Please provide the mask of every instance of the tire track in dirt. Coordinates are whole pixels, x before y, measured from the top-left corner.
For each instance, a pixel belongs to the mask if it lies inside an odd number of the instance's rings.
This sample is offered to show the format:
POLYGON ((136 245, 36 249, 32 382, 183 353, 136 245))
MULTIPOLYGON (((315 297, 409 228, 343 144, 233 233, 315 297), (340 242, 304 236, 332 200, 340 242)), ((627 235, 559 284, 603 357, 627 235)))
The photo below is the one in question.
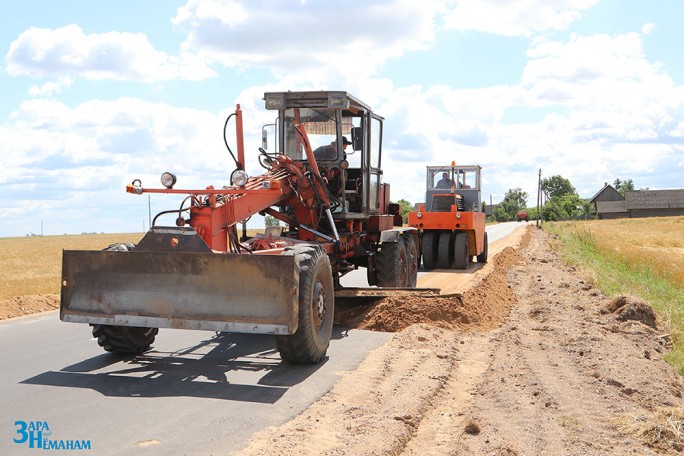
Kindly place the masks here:
POLYGON ((656 331, 637 321, 617 322, 615 315, 601 314, 608 299, 571 266, 563 264, 549 247, 547 236, 542 232, 533 232, 530 244, 523 254, 524 265, 511 270, 511 280, 520 301, 504 326, 493 334, 492 364, 482 377, 477 389, 477 398, 466 413, 479 419, 480 435, 466 435, 452 454, 624 454, 631 453, 650 454, 675 448, 667 440, 649 449, 634 433, 629 432, 623 424, 662 408, 682 408, 682 381, 661 358, 666 349, 656 331))
POLYGON ((478 424, 468 414, 468 407, 475 399, 475 389, 484 373, 491 366, 491 341, 488 336, 478 333, 472 333, 462 336, 459 354, 449 373, 449 378, 442 391, 432 400, 430 405, 413 437, 402 450, 401 454, 410 455, 441 454, 451 454, 458 445, 465 432, 465 428, 469 423, 475 426, 469 432, 479 432, 477 428, 478 424))

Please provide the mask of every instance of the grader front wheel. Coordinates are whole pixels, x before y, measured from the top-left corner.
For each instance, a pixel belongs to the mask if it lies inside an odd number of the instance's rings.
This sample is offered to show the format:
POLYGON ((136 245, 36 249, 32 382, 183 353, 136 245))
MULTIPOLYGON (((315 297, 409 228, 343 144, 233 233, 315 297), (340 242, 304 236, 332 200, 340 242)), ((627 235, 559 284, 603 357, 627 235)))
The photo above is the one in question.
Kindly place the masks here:
POLYGON ((98 344, 108 352, 123 354, 139 354, 148 350, 153 342, 158 332, 158 328, 133 327, 104 325, 92 325, 92 334, 97 340, 98 344))
POLYGON ((292 363, 311 364, 320 362, 327 352, 332 333, 334 309, 334 292, 331 266, 327 255, 324 250, 317 246, 310 245, 296 246, 288 251, 293 250, 298 259, 300 269, 299 282, 299 303, 298 328, 293 335, 283 336, 276 336, 276 346, 282 359, 292 363))
MULTIPOLYGON (((123 354, 139 354, 148 350, 158 334, 158 328, 134 327, 92 324, 92 334, 97 340, 98 344, 108 352, 123 354)), ((135 245, 128 243, 115 243, 102 250, 109 251, 130 252, 135 249, 135 245)))

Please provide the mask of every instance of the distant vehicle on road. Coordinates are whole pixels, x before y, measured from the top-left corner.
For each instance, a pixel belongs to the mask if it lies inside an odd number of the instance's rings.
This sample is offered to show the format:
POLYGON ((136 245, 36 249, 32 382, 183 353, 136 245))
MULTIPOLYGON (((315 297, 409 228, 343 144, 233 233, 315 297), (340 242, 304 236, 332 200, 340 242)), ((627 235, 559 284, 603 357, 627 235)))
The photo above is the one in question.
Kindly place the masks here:
POLYGON ((527 211, 523 210, 516 212, 516 218, 518 222, 522 221, 526 221, 526 223, 529 219, 529 215, 527 211))

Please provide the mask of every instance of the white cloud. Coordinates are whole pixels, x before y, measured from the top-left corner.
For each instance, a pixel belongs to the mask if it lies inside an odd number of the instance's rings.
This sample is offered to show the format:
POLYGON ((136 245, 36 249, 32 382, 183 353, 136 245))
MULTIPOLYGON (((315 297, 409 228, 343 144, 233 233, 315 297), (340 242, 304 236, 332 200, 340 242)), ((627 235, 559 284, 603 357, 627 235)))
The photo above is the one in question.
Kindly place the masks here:
POLYGON ((572 35, 568 42, 548 41, 538 40, 526 54, 532 59, 526 65, 521 82, 527 86, 547 79, 574 84, 587 84, 593 81, 607 78, 620 81, 641 80, 658 72, 658 65, 652 64, 646 60, 640 35, 635 33, 614 36, 605 34, 586 36, 572 35))
MULTIPOLYGON (((657 174, 665 163, 671 163, 670 169, 681 171, 683 151, 677 145, 681 140, 684 117, 684 88, 675 86, 659 65, 649 62, 644 53, 639 34, 618 35, 572 36, 565 42, 537 41, 529 51, 530 59, 521 76, 521 84, 473 89, 460 89, 444 85, 428 87, 417 85, 398 87, 389 80, 365 78, 348 89, 375 108, 385 119, 384 157, 383 162, 385 180, 392 184, 392 199, 404 198, 413 202, 423 200, 425 166, 441 163, 480 164, 483 168, 485 198, 492 193, 495 202, 501 199, 508 188, 521 187, 531 195, 535 195, 537 171, 542 167, 544 176, 559 174, 570 179, 583 197, 592 196, 605 181, 612 181, 617 177, 634 179, 637 186, 657 187, 657 174), (517 120, 507 112, 521 109, 538 111, 542 117, 527 120, 517 120)), ((253 87, 243 93, 256 100, 266 90, 283 90, 276 84, 268 87, 253 87)), ((671 177, 669 185, 677 185, 671 177)))
POLYGON ((51 81, 43 84, 39 86, 29 86, 29 95, 32 97, 51 97, 62 93, 63 89, 68 89, 74 82, 72 78, 67 77, 63 77, 56 81, 51 81))
POLYGON ((527 52, 531 59, 523 70, 522 85, 528 90, 527 105, 564 107, 572 110, 572 116, 581 120, 581 130, 578 136, 583 137, 586 130, 594 130, 600 136, 606 135, 630 141, 643 140, 666 139, 675 133, 677 128, 673 118, 680 116, 684 101, 681 88, 675 87, 671 78, 662 71, 660 64, 649 62, 645 57, 640 34, 631 33, 623 35, 572 36, 568 42, 539 42, 527 52), (590 129, 587 125, 596 126, 590 129))
POLYGON ((684 116, 684 87, 676 86, 659 64, 650 62, 645 55, 640 35, 631 33, 622 35, 571 36, 567 42, 537 40, 527 54, 530 58, 523 72, 520 86, 497 86, 478 89, 458 89, 446 86, 397 88, 384 94, 387 100, 380 113, 388 119, 388 134, 397 135, 386 140, 389 158, 385 175, 388 180, 402 183, 393 187, 393 194, 411 201, 421 198, 422 176, 410 178, 406 162, 417 161, 416 165, 443 163, 478 163, 484 167, 485 191, 501 198, 506 189, 520 186, 531 195, 535 192, 536 173, 541 167, 545 176, 559 174, 570 179, 582 196, 592 196, 605 180, 611 182, 617 177, 634 179, 636 185, 663 188, 682 185, 681 179, 673 177, 683 172, 681 139, 684 116), (537 110, 543 114, 540 119, 522 120, 506 116, 507 110, 537 110), (398 120, 399 126, 396 130, 390 125, 398 120))
MULTIPOLYGON (((124 186, 139 177, 147 187, 159 187, 159 177, 164 170, 178 173, 179 185, 185 188, 203 188, 209 185, 221 186, 227 184, 233 166, 221 141, 222 117, 203 111, 181 108, 129 98, 123 98, 113 101, 88 101, 73 108, 53 100, 38 99, 24 102, 12 117, 12 125, 0 126, 0 149, 9 151, 0 170, 0 206, 10 210, 0 214, 1 225, 10 231, 17 222, 10 214, 22 212, 25 219, 41 216, 34 209, 33 201, 49 201, 53 224, 82 226, 83 231, 130 231, 139 226, 142 218, 147 219, 146 200, 125 193, 124 186), (104 222, 105 214, 113 210, 119 213, 115 226, 111 220, 104 222), (86 203, 91 207, 86 211, 78 212, 86 203)), ((172 198, 168 208, 157 205, 156 210, 176 208, 180 201, 172 198)))
POLYGON ((587 10, 599 0, 521 0, 513 1, 491 0, 460 0, 456 6, 445 19, 447 27, 465 31, 478 31, 507 36, 531 36, 536 33, 567 28, 573 22, 581 16, 582 11, 587 10))
POLYGON ((108 79, 130 81, 150 82, 176 79, 199 80, 215 76, 214 72, 195 56, 182 52, 177 56, 170 56, 155 49, 143 33, 111 32, 99 34, 87 34, 77 25, 73 24, 61 28, 49 29, 32 27, 24 31, 10 45, 6 58, 6 70, 11 76, 55 77, 60 75, 98 80, 108 79))
POLYGON ((291 72, 306 76, 307 81, 323 81, 332 72, 338 72, 368 75, 389 59, 397 57, 407 52, 427 48, 434 42, 436 14, 444 8, 439 1, 417 2, 410 0, 383 0, 371 2, 364 0, 351 0, 344 3, 328 2, 275 3, 267 0, 244 1, 190 0, 179 10, 172 23, 189 33, 183 49, 230 67, 255 66, 266 67, 281 77, 291 72))
MULTIPOLYGON (((244 87, 236 98, 244 110, 248 173, 262 172, 255 160, 262 125, 274 121, 275 113, 264 111, 262 97, 266 91, 340 88, 351 91, 385 118, 383 178, 392 185, 392 198, 417 202, 423 199, 425 166, 452 162, 483 165, 484 199, 500 200, 508 188, 523 187, 533 201, 539 167, 544 177, 559 174, 570 179, 582 196, 590 196, 613 178, 633 179, 637 187, 680 186, 684 163, 684 87, 676 86, 663 67, 647 58, 641 39, 655 27, 646 23, 640 33, 572 35, 565 40, 552 40, 537 33, 565 28, 596 1, 479 1, 439 2, 394 1, 333 3, 304 1, 296 2, 190 0, 177 11, 174 24, 189 34, 177 58, 155 50, 144 35, 121 33, 86 35, 77 25, 54 30, 28 29, 12 45, 6 61, 9 74, 58 77, 62 74, 80 77, 151 81, 209 76, 208 63, 233 67, 239 71, 260 66, 274 75, 267 84, 244 87), (391 79, 374 77, 383 64, 408 52, 429 48, 442 25, 463 30, 477 30, 505 35, 534 36, 519 83, 467 90, 447 85, 423 86, 418 83, 399 86, 391 79), (117 57, 102 65, 101 50, 117 57)), ((128 98, 108 102, 92 100, 73 107, 48 99, 70 86, 71 80, 58 79, 30 89, 35 99, 24 103, 0 130, 0 150, 11 150, 0 167, 1 205, 8 208, 0 224, 11 223, 9 214, 30 213, 31 201, 47 201, 63 216, 86 217, 69 209, 87 203, 89 220, 79 219, 88 231, 113 231, 97 216, 109 205, 121 208, 121 225, 129 218, 137 225, 147 214, 146 201, 123 193, 123 186, 137 176, 147 186, 158 186, 158 176, 163 170, 177 171, 182 188, 226 185, 233 164, 219 137, 226 113, 217 114, 128 98), (129 206, 137 204, 141 207, 129 214, 129 206)))
POLYGON ((641 29, 641 32, 645 35, 652 33, 656 26, 654 23, 647 23, 643 25, 641 29))

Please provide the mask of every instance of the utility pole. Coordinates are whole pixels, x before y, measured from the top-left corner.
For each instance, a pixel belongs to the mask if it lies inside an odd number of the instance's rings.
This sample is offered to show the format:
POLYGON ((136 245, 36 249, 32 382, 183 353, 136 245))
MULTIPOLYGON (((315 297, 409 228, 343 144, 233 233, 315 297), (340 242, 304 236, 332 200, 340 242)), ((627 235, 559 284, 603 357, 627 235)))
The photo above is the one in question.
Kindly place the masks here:
POLYGON ((538 228, 540 224, 540 220, 542 215, 541 194, 541 175, 542 171, 540 167, 539 171, 538 180, 538 185, 537 206, 537 216, 536 227, 538 228))

